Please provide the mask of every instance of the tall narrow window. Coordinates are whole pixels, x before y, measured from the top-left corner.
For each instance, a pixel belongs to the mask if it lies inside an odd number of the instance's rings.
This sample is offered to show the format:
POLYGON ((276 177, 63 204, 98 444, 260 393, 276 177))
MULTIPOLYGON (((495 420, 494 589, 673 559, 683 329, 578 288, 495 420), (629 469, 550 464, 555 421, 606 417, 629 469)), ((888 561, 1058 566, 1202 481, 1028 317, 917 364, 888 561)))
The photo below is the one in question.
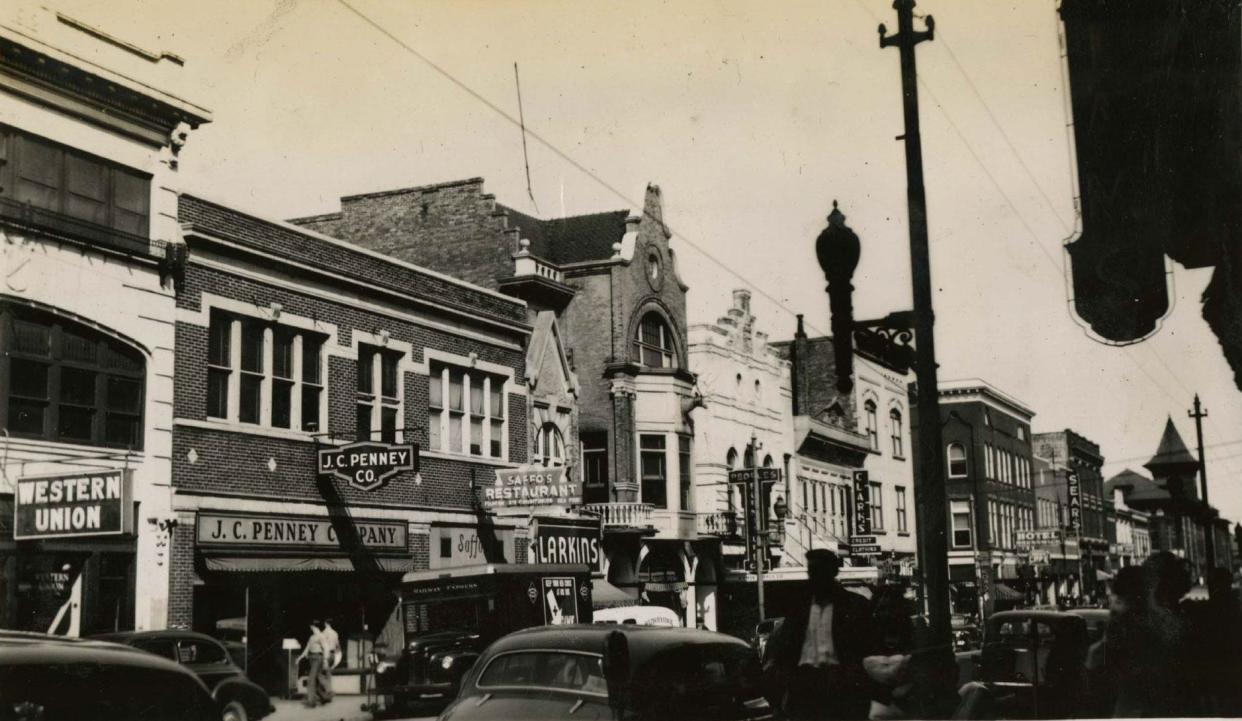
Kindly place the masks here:
POLYGON ((904 457, 902 422, 902 415, 899 409, 894 408, 890 410, 890 430, 892 442, 892 452, 895 457, 904 457))
POLYGON ((272 410, 271 424, 275 427, 290 428, 292 423, 292 400, 295 381, 293 368, 294 342, 295 335, 291 330, 284 328, 277 328, 273 337, 273 357, 271 394, 272 410))
POLYGON ((667 508, 667 464, 665 435, 643 434, 640 438, 641 494, 642 502, 653 505, 657 508, 667 508))
POLYGON ((565 461, 563 437, 558 427, 553 422, 546 422, 539 429, 536 435, 535 453, 533 460, 535 464, 547 467, 556 467, 563 466, 565 461))
POLYGON ((899 486, 895 488, 896 494, 897 529, 899 533, 909 533, 907 515, 907 504, 906 489, 899 486))
POLYGON ((357 399, 356 404, 357 436, 358 440, 376 440, 388 443, 395 442, 397 438, 401 404, 401 398, 398 365, 403 354, 375 346, 360 344, 359 349, 359 360, 357 370, 357 399))
POLYGON ((967 454, 964 446, 959 443, 951 443, 947 448, 947 456, 949 477, 954 478, 966 477, 968 474, 967 454))
POLYGON ((882 485, 876 481, 869 484, 869 494, 871 525, 873 530, 878 531, 884 530, 883 497, 882 485))
POLYGON ((582 432, 581 436, 583 473, 583 481, 586 486, 602 487, 607 485, 608 479, 607 434, 602 432, 582 432))
POLYGON ((323 338, 318 336, 302 335, 301 351, 300 425, 303 431, 316 431, 320 429, 320 407, 323 390, 322 352, 323 338))
POLYGON ((649 368, 676 368, 676 357, 672 334, 662 316, 656 312, 652 311, 643 316, 639 324, 633 344, 634 360, 649 368))
POLYGON ((955 500, 950 503, 952 530, 952 543, 954 548, 970 548, 973 544, 973 533, 971 525, 971 512, 969 502, 955 500))
POLYGON ((262 389, 265 371, 264 364, 264 325, 256 320, 242 320, 241 325, 241 363, 239 379, 240 385, 239 414, 238 420, 243 423, 257 424, 261 423, 262 403, 262 389))
POLYGON ((865 419, 865 431, 869 439, 870 449, 878 451, 879 449, 877 411, 876 403, 872 400, 868 400, 864 403, 865 419))
POLYGON ((692 445, 690 436, 678 435, 678 447, 679 472, 680 510, 685 511, 691 510, 692 468, 691 459, 691 451, 692 445))

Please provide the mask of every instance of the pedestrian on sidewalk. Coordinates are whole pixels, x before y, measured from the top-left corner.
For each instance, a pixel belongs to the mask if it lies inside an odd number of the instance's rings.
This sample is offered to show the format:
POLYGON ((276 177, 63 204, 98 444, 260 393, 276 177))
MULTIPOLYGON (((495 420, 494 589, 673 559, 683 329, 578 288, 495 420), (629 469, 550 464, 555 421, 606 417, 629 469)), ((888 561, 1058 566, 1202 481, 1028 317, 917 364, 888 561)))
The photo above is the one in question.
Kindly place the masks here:
POLYGON ((806 554, 809 594, 775 631, 768 645, 768 658, 764 665, 764 673, 770 702, 784 710, 786 717, 796 720, 843 719, 864 719, 868 717, 872 684, 863 667, 863 658, 872 654, 876 646, 874 624, 869 603, 866 598, 848 591, 836 580, 841 563, 835 553, 825 549, 813 549, 806 554))
POLYGON ((330 684, 330 677, 325 670, 325 639, 323 633, 323 621, 316 619, 310 623, 310 635, 297 661, 299 665, 304 658, 310 664, 307 676, 307 687, 303 704, 309 708, 328 703, 332 698, 330 688, 324 688, 324 682, 325 676, 330 684))
POLYGON ((325 684, 330 698, 333 693, 332 672, 341 662, 343 658, 343 652, 337 631, 332 627, 330 618, 326 617, 323 620, 323 631, 325 662, 324 666, 325 684))

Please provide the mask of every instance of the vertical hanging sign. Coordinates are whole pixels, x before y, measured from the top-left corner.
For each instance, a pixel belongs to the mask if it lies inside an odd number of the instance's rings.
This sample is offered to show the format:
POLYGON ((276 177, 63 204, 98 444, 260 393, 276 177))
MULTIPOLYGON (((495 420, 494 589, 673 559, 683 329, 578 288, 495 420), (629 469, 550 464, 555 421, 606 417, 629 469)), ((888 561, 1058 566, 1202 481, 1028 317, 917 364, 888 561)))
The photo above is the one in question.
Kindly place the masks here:
POLYGON ((1081 529, 1082 511, 1082 502, 1079 476, 1074 470, 1068 470, 1066 476, 1066 481, 1068 500, 1068 530, 1075 533, 1081 529))
POLYGON ((859 535, 866 535, 872 532, 871 520, 871 507, 869 495, 869 473, 864 470, 855 470, 853 476, 854 534, 859 535))

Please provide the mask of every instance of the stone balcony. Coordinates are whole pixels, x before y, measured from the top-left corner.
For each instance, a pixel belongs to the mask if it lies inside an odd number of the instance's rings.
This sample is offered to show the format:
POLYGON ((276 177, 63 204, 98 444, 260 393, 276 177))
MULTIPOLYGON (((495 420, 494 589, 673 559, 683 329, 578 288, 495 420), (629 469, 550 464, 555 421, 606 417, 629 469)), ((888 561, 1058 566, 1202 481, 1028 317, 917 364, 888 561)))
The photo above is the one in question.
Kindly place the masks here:
POLYGON ((611 528, 633 528, 646 529, 652 527, 652 517, 654 506, 651 504, 635 502, 615 502, 613 503, 595 503, 582 505, 582 510, 600 517, 602 526, 606 529, 611 528))
POLYGON ((557 309, 563 309, 574 296, 576 290, 571 286, 566 284, 563 271, 557 266, 531 253, 529 249, 529 242, 524 238, 521 242, 521 250, 512 256, 513 262, 513 276, 500 279, 500 289, 508 294, 557 309))
POLYGON ((732 511, 721 511, 717 512, 700 513, 696 515, 696 529, 700 535, 706 535, 730 538, 739 536, 741 532, 741 522, 737 513, 732 511))

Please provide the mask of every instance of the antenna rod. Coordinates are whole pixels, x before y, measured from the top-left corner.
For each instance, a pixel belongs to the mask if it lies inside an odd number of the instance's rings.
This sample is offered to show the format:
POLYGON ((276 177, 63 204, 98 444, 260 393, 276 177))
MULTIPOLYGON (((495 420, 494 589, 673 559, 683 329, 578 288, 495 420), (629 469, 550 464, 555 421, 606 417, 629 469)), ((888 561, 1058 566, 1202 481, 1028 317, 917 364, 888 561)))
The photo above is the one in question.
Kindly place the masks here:
POLYGON ((538 205, 533 194, 533 190, 531 180, 524 115, 520 85, 520 80, 518 66, 518 62, 514 62, 515 83, 519 108, 519 121, 522 137, 522 144, 528 193, 537 214, 539 213, 538 205))

